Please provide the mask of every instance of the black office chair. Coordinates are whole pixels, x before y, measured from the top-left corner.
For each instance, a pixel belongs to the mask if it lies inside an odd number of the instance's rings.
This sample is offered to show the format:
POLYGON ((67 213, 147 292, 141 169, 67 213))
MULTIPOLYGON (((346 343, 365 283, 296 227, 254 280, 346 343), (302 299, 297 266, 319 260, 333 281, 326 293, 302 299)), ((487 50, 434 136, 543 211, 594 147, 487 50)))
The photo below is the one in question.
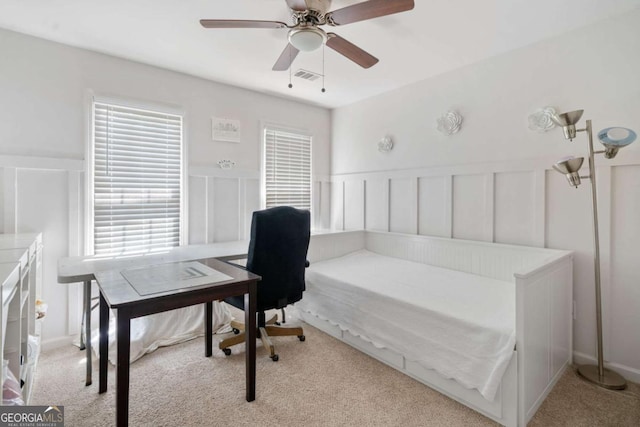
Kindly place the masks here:
MULTIPOLYGON (((305 289, 305 268, 309 265, 306 259, 310 236, 310 212, 285 206, 253 212, 251 234, 246 269, 262 277, 257 286, 258 335, 261 339, 265 348, 269 349, 271 360, 277 361, 278 357, 269 336, 283 336, 296 335, 301 342, 305 340, 302 327, 282 327, 277 321, 277 315, 266 321, 265 310, 282 309, 282 323, 285 323, 284 307, 300 300, 305 289)), ((218 346, 227 355, 231 354, 229 347, 244 341, 244 324, 233 320, 231 325, 236 335, 221 341, 218 346)), ((225 299, 225 302, 244 310, 244 296, 236 296, 225 299)))

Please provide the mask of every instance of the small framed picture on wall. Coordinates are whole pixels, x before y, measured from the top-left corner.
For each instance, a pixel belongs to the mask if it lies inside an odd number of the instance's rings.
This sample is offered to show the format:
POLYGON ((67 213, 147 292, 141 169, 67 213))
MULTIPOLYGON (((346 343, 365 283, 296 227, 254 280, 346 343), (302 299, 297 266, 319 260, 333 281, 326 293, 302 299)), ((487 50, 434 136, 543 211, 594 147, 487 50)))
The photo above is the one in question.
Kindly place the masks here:
POLYGON ((241 137, 241 126, 239 120, 212 117, 212 139, 215 141, 229 142, 236 143, 240 143, 241 137))

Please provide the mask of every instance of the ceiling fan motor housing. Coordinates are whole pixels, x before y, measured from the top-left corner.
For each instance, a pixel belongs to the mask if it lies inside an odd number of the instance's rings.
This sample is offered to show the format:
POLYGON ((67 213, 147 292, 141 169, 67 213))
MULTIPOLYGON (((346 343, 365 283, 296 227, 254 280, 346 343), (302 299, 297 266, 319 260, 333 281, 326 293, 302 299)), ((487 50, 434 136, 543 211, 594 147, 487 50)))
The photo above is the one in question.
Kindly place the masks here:
POLYGON ((294 11, 293 16, 294 26, 305 25, 314 26, 321 25, 325 25, 327 22, 325 17, 325 13, 317 10, 312 9, 308 9, 304 11, 294 11))

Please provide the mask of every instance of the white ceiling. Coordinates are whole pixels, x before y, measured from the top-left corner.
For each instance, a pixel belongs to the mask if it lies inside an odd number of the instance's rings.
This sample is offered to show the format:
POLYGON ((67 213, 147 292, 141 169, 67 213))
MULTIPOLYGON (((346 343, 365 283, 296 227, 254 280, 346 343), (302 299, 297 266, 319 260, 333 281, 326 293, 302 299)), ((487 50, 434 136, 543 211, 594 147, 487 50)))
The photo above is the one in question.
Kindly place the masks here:
MULTIPOLYGON (((366 71, 328 48, 325 53, 326 94, 321 93, 322 81, 309 82, 295 78, 293 90, 288 88, 289 73, 271 71, 272 66, 286 45, 287 31, 258 29, 203 29, 198 19, 248 19, 289 21, 290 13, 283 0, 0 0, 0 27, 213 80, 332 108, 344 105, 530 44, 629 10, 640 6, 640 0, 417 0, 415 10, 335 28, 327 27, 380 59, 376 65, 366 71)), ((292 66, 294 71, 300 68, 322 73, 322 50, 300 54, 292 66)), ((357 3, 361 0, 334 0, 331 10, 357 3)))

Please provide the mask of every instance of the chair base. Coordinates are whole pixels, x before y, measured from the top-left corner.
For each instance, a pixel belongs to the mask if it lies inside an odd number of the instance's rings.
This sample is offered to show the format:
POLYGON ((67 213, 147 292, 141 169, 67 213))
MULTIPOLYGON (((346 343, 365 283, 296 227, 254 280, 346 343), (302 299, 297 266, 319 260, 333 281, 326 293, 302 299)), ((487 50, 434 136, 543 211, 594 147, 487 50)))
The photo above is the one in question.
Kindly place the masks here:
MULTIPOLYGON (((275 347, 270 338, 274 336, 297 336, 300 341, 306 341, 302 327, 284 327, 277 324, 277 315, 273 315, 270 319, 266 320, 264 326, 258 326, 258 335, 262 342, 264 347, 269 350, 269 357, 274 361, 278 361, 279 357, 275 351, 275 347)), ((219 347, 228 357, 231 353, 230 346, 245 342, 245 324, 232 319, 231 326, 235 335, 220 341, 219 347)))

